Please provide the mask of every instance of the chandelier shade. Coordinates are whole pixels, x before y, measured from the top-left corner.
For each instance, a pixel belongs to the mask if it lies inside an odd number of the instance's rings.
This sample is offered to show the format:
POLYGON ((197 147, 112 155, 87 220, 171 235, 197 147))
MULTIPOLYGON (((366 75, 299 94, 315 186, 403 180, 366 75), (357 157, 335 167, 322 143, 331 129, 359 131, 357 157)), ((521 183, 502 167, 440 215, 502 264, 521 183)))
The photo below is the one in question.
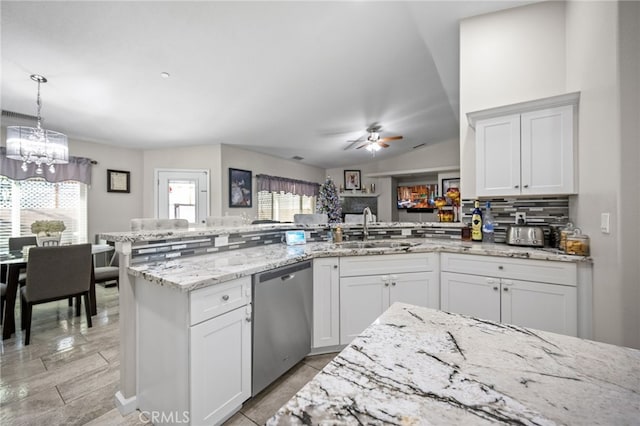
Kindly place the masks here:
POLYGON ((67 164, 69 160, 67 136, 58 132, 41 128, 41 122, 40 111, 41 107, 40 90, 40 84, 48 81, 44 77, 37 75, 32 75, 30 78, 38 83, 37 109, 37 127, 19 126, 8 126, 6 138, 7 150, 6 154, 7 158, 23 162, 22 167, 23 171, 27 171, 27 165, 32 163, 36 165, 36 174, 42 174, 43 170, 42 166, 47 165, 50 173, 55 173, 55 164, 67 164))

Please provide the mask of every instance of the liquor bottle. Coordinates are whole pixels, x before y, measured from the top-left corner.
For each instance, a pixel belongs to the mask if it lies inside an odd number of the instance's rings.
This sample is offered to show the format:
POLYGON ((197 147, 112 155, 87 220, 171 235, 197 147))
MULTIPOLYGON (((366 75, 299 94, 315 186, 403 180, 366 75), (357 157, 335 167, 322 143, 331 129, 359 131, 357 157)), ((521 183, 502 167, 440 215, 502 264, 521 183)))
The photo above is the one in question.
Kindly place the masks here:
POLYGON ((494 243, 494 221, 491 212, 491 208, 490 201, 487 201, 483 221, 483 225, 482 229, 483 237, 483 242, 490 243, 494 243))
POLYGON ((475 200, 474 207, 472 214, 471 227, 472 225, 472 233, 471 237, 472 241, 476 241, 481 242, 482 240, 482 222, 483 224, 482 213, 480 207, 479 200, 475 200))

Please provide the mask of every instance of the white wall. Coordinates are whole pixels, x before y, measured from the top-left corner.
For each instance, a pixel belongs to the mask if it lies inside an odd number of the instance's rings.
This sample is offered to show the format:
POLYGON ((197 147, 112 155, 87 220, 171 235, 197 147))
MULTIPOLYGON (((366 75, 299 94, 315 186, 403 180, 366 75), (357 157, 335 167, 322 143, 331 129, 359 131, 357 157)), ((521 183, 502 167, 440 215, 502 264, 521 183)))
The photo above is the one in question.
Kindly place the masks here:
MULTIPOLYGON (((638 263, 638 188, 638 149, 638 27, 637 10, 621 33, 617 2, 575 2, 545 2, 469 19, 461 22, 461 154, 462 190, 466 197, 475 188, 474 135, 466 120, 466 112, 574 91, 581 91, 579 111, 579 195, 571 199, 571 215, 586 234, 590 235, 594 274, 594 340, 640 348, 640 299, 638 263), (601 212, 611 212, 611 234, 604 235, 599 230, 601 212), (621 68, 620 46, 632 58, 621 68), (635 41, 619 44, 620 34, 635 41), (628 114, 627 124, 621 128, 621 118, 628 114), (628 207, 629 212, 623 212, 621 207, 628 207), (628 96, 621 101, 621 92, 628 96)), ((628 9, 638 9, 636 5, 624 5, 628 9)))
MULTIPOLYGON (((396 201, 395 184, 392 180, 391 175, 387 177, 366 177, 370 173, 391 173, 412 170, 431 169, 441 167, 458 167, 460 159, 459 150, 460 146, 458 138, 430 144, 395 157, 377 161, 358 164, 342 168, 327 169, 326 174, 332 177, 337 186, 344 183, 344 170, 361 170, 361 183, 369 188, 371 183, 375 184, 378 196, 378 221, 402 220, 411 221, 435 221, 433 214, 410 213, 402 212, 402 219, 396 208, 396 201)), ((367 151, 362 155, 370 155, 367 151)), ((437 178, 433 178, 434 184, 437 178)))
POLYGON ((228 145, 221 145, 221 180, 222 184, 221 197, 222 206, 221 211, 223 215, 241 215, 246 212, 252 220, 257 218, 257 206, 256 175, 263 174, 319 183, 323 183, 326 177, 325 170, 314 166, 310 166, 297 161, 288 160, 242 149, 228 145), (251 208, 229 208, 229 168, 248 170, 252 171, 252 188, 253 200, 251 208))
POLYGON ((69 155, 91 158, 99 163, 92 166, 92 184, 88 192, 88 237, 90 242, 94 241, 95 235, 104 232, 129 231, 129 219, 133 217, 141 217, 143 205, 143 183, 144 179, 142 163, 143 151, 69 139, 69 155), (107 169, 130 171, 131 193, 115 193, 107 192, 107 169))
POLYGON ((468 124, 466 114, 474 111, 561 94, 565 92, 565 75, 564 4, 560 2, 544 2, 471 18, 461 21, 460 28, 460 141, 461 193, 466 198, 475 198, 475 134, 468 124))

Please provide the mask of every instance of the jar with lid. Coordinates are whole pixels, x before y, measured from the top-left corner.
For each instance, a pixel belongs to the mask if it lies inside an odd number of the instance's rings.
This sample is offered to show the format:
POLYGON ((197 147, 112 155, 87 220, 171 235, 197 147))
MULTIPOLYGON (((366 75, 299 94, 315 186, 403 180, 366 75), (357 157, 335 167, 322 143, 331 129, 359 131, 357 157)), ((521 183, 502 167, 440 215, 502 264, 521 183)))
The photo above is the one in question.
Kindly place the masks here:
POLYGON ((561 250, 566 252, 566 241, 568 236, 572 234, 573 234, 575 228, 574 227, 573 223, 569 222, 568 222, 565 227, 563 227, 560 231, 560 237, 558 247, 561 250))
POLYGON ((590 252, 590 240, 588 236, 581 233, 581 231, 579 228, 575 228, 573 233, 567 236, 566 241, 566 248, 565 250, 567 254, 577 255, 582 256, 589 256, 590 252))
POLYGON ((343 233, 342 228, 338 226, 339 227, 334 228, 333 233, 333 241, 334 243, 338 243, 342 242, 343 238, 343 233))

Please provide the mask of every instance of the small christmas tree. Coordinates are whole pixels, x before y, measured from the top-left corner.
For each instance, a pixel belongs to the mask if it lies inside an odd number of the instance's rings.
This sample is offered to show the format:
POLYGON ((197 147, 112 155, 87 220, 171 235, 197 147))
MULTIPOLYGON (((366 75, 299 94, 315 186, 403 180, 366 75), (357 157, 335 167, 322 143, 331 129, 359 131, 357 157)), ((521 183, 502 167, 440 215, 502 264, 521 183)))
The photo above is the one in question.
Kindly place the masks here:
POLYGON ((337 189, 330 177, 327 177, 325 183, 320 186, 318 199, 317 200, 316 209, 317 213, 327 213, 329 223, 342 223, 342 210, 337 189))

